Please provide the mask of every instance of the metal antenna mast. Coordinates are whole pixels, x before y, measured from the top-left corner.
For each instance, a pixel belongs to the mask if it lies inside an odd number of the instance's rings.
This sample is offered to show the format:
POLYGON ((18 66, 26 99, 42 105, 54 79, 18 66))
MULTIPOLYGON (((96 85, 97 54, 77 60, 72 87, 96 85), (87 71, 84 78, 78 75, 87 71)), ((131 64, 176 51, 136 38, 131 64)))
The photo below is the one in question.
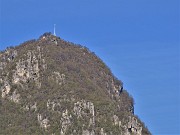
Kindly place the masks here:
POLYGON ((55 32, 56 28, 56 24, 54 24, 54 36, 56 36, 56 30, 55 32))

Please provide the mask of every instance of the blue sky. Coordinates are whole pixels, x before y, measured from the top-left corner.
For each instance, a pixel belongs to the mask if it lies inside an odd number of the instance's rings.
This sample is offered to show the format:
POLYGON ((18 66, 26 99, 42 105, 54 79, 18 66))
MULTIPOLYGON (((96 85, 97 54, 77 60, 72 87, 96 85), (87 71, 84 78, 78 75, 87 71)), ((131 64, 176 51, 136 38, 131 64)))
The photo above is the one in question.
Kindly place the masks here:
POLYGON ((37 38, 45 32, 53 32, 53 24, 56 24, 57 35, 66 40, 86 46, 92 51, 96 53, 111 69, 115 76, 124 82, 124 86, 135 99, 135 112, 146 125, 153 134, 158 135, 167 135, 180 134, 180 64, 180 11, 179 0, 94 0, 77 0, 73 1, 67 0, 28 0, 24 1, 20 0, 0 0, 0 51, 11 45, 17 45, 27 40, 37 38))

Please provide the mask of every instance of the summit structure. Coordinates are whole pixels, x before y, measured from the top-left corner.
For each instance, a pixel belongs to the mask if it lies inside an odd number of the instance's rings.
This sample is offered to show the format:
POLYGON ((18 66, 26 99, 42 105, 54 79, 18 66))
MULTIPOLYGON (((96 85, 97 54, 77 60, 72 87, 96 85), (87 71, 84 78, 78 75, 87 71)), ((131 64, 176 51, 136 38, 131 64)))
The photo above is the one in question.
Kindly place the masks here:
POLYGON ((56 24, 54 24, 54 36, 56 36, 56 24))

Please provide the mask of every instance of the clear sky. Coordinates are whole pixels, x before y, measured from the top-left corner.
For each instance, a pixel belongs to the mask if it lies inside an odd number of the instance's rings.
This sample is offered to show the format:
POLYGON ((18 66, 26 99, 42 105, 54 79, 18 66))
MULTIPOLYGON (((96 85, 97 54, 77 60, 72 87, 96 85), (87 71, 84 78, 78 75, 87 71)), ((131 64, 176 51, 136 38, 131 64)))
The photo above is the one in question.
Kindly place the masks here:
POLYGON ((180 62, 180 5, 179 0, 0 0, 0 51, 11 45, 17 45, 27 40, 37 38, 45 32, 53 32, 53 25, 56 24, 57 35, 66 40, 79 44, 87 46, 92 51, 96 53, 111 69, 115 76, 124 82, 124 87, 135 98, 135 112, 154 135, 171 135, 180 134, 180 62))

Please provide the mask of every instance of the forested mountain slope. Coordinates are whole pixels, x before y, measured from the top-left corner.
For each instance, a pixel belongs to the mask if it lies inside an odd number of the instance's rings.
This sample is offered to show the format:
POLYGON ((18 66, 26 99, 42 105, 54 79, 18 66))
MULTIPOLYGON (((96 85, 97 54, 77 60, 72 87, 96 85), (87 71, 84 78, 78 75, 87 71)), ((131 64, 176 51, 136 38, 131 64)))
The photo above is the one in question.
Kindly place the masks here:
POLYGON ((144 125, 134 113, 134 106, 133 99, 123 87, 123 83, 114 76, 109 69, 95 54, 91 52, 85 47, 65 41, 49 33, 46 33, 38 39, 25 42, 18 46, 8 48, 4 51, 0 52, 0 134, 5 135, 28 135, 32 134, 43 135, 103 135, 149 135, 150 133, 144 125))

